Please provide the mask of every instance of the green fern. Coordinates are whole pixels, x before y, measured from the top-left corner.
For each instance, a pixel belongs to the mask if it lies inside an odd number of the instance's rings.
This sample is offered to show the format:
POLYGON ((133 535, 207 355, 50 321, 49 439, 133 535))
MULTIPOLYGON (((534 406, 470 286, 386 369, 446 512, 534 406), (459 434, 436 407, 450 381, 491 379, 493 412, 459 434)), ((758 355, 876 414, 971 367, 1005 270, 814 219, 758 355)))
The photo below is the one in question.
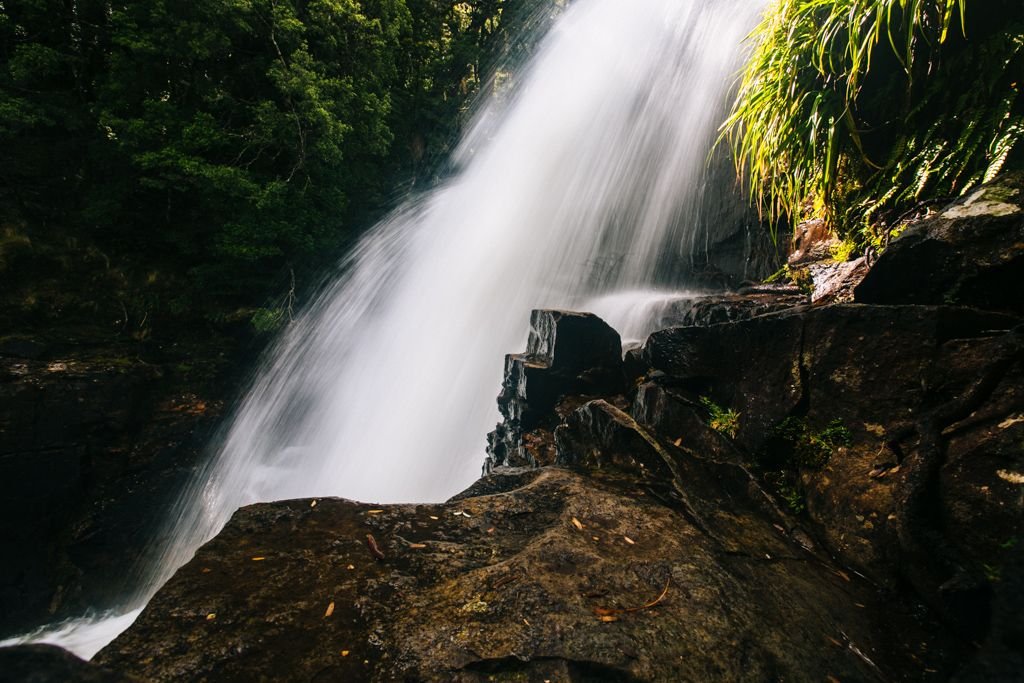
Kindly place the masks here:
POLYGON ((867 225, 926 198, 958 195, 1019 161, 1019 143, 1024 127, 1024 98, 1020 97, 1024 60, 1024 3, 1000 6, 998 23, 990 20, 991 8, 975 0, 775 0, 750 38, 752 45, 749 60, 741 75, 737 98, 720 136, 730 144, 737 167, 747 178, 754 202, 773 223, 785 218, 800 220, 803 206, 823 205, 826 220, 841 234, 868 241, 867 225))

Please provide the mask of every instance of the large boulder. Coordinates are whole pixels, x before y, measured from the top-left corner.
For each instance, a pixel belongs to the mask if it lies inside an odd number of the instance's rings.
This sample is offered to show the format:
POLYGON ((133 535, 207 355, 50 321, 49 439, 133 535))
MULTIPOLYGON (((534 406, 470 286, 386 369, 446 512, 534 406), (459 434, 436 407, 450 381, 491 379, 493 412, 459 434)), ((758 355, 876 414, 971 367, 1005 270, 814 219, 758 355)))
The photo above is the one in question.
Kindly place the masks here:
POLYGON ((856 302, 878 304, 955 304, 1024 314, 1024 299, 1021 295, 1021 285, 1024 281, 1024 174, 1010 174, 982 187, 928 219, 915 223, 890 245, 855 291, 856 302))
POLYGON ((913 605, 899 606, 825 558, 809 553, 751 499, 745 487, 693 460, 687 507, 678 505, 650 480, 620 472, 596 478, 552 467, 514 476, 482 487, 484 494, 439 505, 393 505, 376 507, 332 499, 294 501, 246 507, 159 592, 134 625, 95 658, 99 664, 152 681, 371 680, 478 681, 509 680, 611 681, 896 680, 923 667, 946 671, 946 643, 931 636, 913 616, 913 605))

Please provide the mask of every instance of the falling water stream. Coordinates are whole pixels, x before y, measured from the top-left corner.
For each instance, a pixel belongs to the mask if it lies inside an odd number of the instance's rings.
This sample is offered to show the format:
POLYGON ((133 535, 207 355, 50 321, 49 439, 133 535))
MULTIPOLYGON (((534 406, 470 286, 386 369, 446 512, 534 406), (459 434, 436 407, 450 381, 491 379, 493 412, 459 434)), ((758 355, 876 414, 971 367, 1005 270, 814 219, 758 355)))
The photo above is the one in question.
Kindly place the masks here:
POLYGON ((282 335, 240 405, 217 451, 179 500, 152 560, 117 610, 96 617, 65 622, 28 638, 58 643, 88 657, 127 627, 157 589, 244 504, 297 497, 338 496, 373 502, 441 501, 469 485, 480 473, 486 435, 499 419, 495 403, 505 354, 524 348, 530 309, 541 307, 588 309, 602 315, 628 339, 640 339, 656 326, 661 306, 679 297, 679 276, 696 248, 716 226, 703 218, 699 208, 733 190, 711 184, 706 164, 741 56, 741 43, 762 9, 763 0, 576 0, 553 25, 507 100, 482 106, 455 155, 456 174, 443 185, 406 203, 367 235, 341 265, 340 274, 282 335))

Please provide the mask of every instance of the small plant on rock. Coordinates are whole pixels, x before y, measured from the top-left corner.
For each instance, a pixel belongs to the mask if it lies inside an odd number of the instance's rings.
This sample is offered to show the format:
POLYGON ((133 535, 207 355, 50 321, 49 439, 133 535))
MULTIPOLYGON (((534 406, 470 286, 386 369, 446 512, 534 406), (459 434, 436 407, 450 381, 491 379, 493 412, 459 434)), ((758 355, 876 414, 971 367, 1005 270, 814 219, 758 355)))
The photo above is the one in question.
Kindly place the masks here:
POLYGON ((709 426, 716 431, 725 435, 731 438, 735 438, 738 431, 740 414, 733 410, 724 408, 715 403, 709 397, 701 397, 700 401, 709 414, 709 426))
POLYGON ((816 469, 822 467, 839 447, 851 445, 852 437, 850 431, 844 426, 841 420, 834 420, 819 432, 811 429, 804 418, 788 417, 773 429, 773 438, 790 452, 790 464, 798 467, 816 469))

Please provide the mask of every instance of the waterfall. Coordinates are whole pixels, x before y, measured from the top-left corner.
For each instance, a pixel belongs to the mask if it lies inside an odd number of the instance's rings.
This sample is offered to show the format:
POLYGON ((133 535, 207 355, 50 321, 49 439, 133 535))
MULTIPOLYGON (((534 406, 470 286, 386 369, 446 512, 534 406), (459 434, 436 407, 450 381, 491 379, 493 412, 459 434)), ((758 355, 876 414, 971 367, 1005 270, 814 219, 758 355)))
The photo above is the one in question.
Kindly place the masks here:
POLYGON ((364 237, 339 268, 340 274, 281 336, 239 406, 215 454, 180 499, 150 565, 121 608, 104 619, 83 619, 32 637, 68 645, 87 657, 123 629, 145 602, 243 504, 296 497, 337 496, 373 502, 439 502, 467 486, 481 473, 486 435, 499 419, 495 403, 505 354, 524 348, 531 308, 592 308, 638 339, 656 322, 658 306, 644 303, 671 299, 693 251, 717 228, 700 210, 734 193, 711 182, 706 162, 725 111, 745 36, 761 12, 762 0, 579 0, 570 5, 545 36, 508 97, 481 106, 454 156, 455 174, 442 185, 406 203, 364 237))

